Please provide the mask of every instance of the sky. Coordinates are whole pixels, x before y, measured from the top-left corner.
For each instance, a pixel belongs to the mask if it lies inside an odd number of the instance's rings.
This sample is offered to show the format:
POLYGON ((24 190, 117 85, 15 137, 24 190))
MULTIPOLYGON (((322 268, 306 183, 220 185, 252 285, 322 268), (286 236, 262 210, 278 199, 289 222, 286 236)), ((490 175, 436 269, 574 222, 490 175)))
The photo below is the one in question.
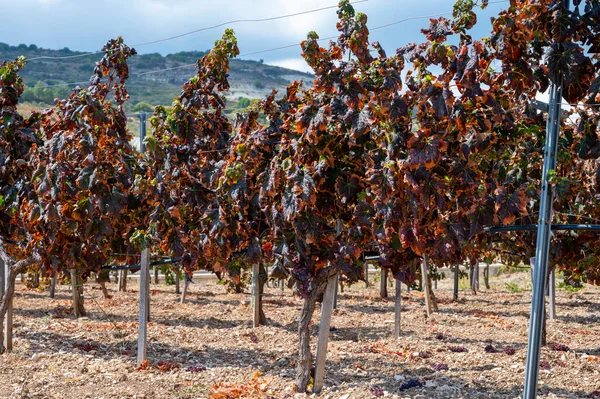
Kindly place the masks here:
MULTIPOLYGON (((336 36, 336 13, 334 8, 308 14, 264 22, 239 22, 155 44, 140 46, 136 45, 235 20, 268 18, 337 5, 337 0, 101 0, 0 0, 0 41, 13 45, 24 44, 53 49, 67 48, 78 51, 97 51, 110 38, 121 36, 140 53, 160 53, 164 55, 181 51, 208 50, 228 26, 235 31, 242 58, 258 60, 263 59, 265 63, 306 71, 310 70, 300 55, 300 46, 281 50, 246 56, 244 54, 300 43, 309 31, 316 31, 320 37, 336 36)), ((367 13, 370 28, 414 17, 438 15, 452 11, 453 0, 368 0, 354 5, 357 11, 367 13)), ((379 41, 390 55, 398 48, 412 42, 420 42, 425 39, 420 30, 428 25, 428 17, 407 21, 372 32, 371 39, 379 41)), ((488 36, 490 31, 490 18, 508 6, 507 2, 492 4, 484 11, 479 12, 479 23, 472 33, 475 38, 488 36)))

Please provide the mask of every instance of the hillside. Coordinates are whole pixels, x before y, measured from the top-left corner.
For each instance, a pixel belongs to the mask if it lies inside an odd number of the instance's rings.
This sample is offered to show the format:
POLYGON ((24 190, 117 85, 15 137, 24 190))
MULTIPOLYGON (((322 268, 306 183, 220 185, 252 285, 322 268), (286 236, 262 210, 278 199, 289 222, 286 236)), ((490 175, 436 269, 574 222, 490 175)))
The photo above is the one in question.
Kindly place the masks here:
MULTIPOLYGON (((129 106, 133 107, 139 103, 147 103, 151 105, 169 105, 179 93, 181 87, 194 73, 195 67, 191 66, 140 76, 138 74, 169 68, 174 68, 194 63, 206 53, 201 51, 173 53, 165 56, 156 53, 137 55, 130 60, 131 78, 128 85, 131 95, 129 106)), ((65 98, 70 92, 70 88, 66 86, 43 88, 47 85, 87 81, 91 75, 96 61, 101 58, 101 54, 94 54, 83 57, 59 60, 50 60, 46 59, 30 61, 22 74, 27 87, 22 100, 28 102, 35 102, 45 104, 52 104, 55 97, 65 98)), ((274 89, 282 89, 294 80, 312 81, 312 75, 297 71, 265 64, 261 62, 235 59, 231 61, 230 80, 232 88, 228 98, 233 106, 242 98, 262 98, 274 89)), ((33 45, 10 46, 0 42, 0 61, 13 59, 23 54, 29 59, 44 56, 57 57, 84 54, 67 49, 55 50, 43 49, 33 45)))

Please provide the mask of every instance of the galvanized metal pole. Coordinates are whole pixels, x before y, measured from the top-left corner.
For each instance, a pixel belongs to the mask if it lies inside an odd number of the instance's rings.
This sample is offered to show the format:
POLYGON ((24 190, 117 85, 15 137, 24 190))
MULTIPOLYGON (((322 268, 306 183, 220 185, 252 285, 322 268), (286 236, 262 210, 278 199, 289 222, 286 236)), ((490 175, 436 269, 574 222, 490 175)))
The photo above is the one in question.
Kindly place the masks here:
MULTIPOLYGON (((551 232, 553 193, 548 177, 550 172, 556 169, 559 128, 562 115, 561 108, 563 85, 563 76, 559 73, 554 84, 550 88, 550 99, 549 104, 543 169, 542 174, 539 218, 538 223, 534 272, 534 281, 532 293, 532 301, 525 378, 523 399, 535 399, 537 395, 537 389, 539 373, 539 366, 545 307, 545 290, 551 232)), ((569 7, 569 0, 563 0, 563 7, 569 7)))
POLYGON ((257 328, 260 324, 260 291, 259 287, 260 271, 260 266, 258 262, 254 262, 252 270, 252 288, 251 286, 252 293, 251 299, 252 317, 252 327, 257 328))
POLYGON ((395 316, 394 338, 398 339, 400 335, 401 327, 401 280, 395 278, 395 316))
MULTIPOLYGON (((4 323, 4 345, 6 351, 13 351, 13 309, 14 291, 12 299, 11 297, 8 303, 8 308, 6 314, 5 319, 0 321, 4 323)), ((7 295, 9 288, 10 280, 9 282, 10 272, 10 265, 6 264, 4 266, 4 291, 3 295, 7 295)))
POLYGON ((555 276, 555 270, 552 270, 550 274, 549 279, 548 286, 549 284, 549 319, 554 320, 556 317, 556 307, 555 303, 556 299, 555 276))
POLYGON ((147 113, 143 112, 139 114, 140 128, 139 132, 140 138, 140 152, 143 153, 145 152, 145 146, 144 142, 146 135, 146 114, 147 113))
POLYGON ((150 253, 149 249, 144 249, 142 252, 141 262, 140 263, 141 267, 140 271, 139 314, 138 337, 137 356, 137 365, 138 367, 144 363, 147 359, 147 326, 149 314, 148 312, 149 308, 149 297, 148 293, 150 276, 149 271, 149 263, 150 253))

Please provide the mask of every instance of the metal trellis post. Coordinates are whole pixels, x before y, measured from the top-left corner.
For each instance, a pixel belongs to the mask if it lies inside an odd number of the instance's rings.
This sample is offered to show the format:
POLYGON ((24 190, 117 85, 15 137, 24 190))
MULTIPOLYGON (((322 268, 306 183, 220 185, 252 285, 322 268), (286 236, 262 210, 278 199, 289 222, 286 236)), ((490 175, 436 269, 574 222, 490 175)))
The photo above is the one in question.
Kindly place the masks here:
POLYGON ((149 249, 144 249, 142 252, 140 276, 139 309, 138 341, 137 354, 137 367, 141 366, 147 359, 147 326, 149 314, 149 294, 148 296, 150 275, 149 272, 149 263, 150 253, 149 249))
MULTIPOLYGON (((537 234, 533 289, 525 376, 523 399, 535 399, 537 395, 537 389, 539 373, 539 366, 544 318, 546 277, 548 268, 548 260, 551 232, 553 193, 548 177, 550 172, 556 168, 559 130, 561 115, 561 106, 563 86, 563 76, 560 72, 556 77, 556 82, 550 86, 550 94, 544 154, 544 160, 541 183, 540 207, 537 234)), ((569 0, 563 0, 563 7, 569 7, 569 0)))
POLYGON ((145 146, 144 142, 146 135, 146 114, 147 113, 143 112, 139 114, 140 128, 139 132, 140 138, 140 152, 143 153, 145 152, 145 146))

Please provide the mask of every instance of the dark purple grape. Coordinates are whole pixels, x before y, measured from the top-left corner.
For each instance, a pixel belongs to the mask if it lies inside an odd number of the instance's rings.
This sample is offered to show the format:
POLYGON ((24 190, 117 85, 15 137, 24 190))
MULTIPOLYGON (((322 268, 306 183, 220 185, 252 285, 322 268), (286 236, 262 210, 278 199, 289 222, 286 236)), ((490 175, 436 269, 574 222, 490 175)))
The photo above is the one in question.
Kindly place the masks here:
POLYGON ((554 351, 559 351, 566 352, 570 350, 570 348, 566 345, 554 342, 549 345, 549 348, 554 351))
POLYGON ((461 353, 468 352, 468 349, 463 346, 449 346, 448 349, 452 352, 457 353, 461 353))
POLYGON ((492 344, 489 344, 484 347, 484 351, 487 353, 496 353, 498 352, 494 347, 492 344))
POLYGON ((244 336, 248 337, 252 343, 258 343, 258 338, 255 333, 251 332, 247 334, 244 334, 244 336))
POLYGON ((600 399, 600 391, 592 391, 588 396, 588 398, 593 399, 600 399))
POLYGON ((409 379, 400 386, 400 391, 402 391, 413 388, 418 387, 422 387, 424 384, 417 379, 409 379))
POLYGON ((540 369, 545 370, 550 370, 551 368, 551 366, 549 362, 544 360, 541 360, 540 363, 540 369))
POLYGON ((514 348, 510 346, 505 346, 504 348, 504 352, 508 355, 514 355, 516 352, 515 348, 514 348))
POLYGON ((190 366, 188 367, 187 367, 186 371, 192 373, 196 373, 201 372, 206 370, 206 367, 202 366, 190 366))
POLYGON ((378 386, 373 386, 375 387, 371 387, 371 393, 372 393, 374 397, 382 397, 384 394, 384 392, 382 388, 378 386))
POLYGON ((432 357, 432 355, 428 352, 419 352, 419 355, 418 356, 423 359, 428 359, 432 357))
POLYGON ((439 363, 433 363, 429 365, 433 371, 448 371, 449 369, 448 365, 447 364, 439 363))
POLYGON ((447 339, 449 336, 442 333, 439 333, 435 335, 435 338, 438 340, 442 340, 442 341, 447 339))

